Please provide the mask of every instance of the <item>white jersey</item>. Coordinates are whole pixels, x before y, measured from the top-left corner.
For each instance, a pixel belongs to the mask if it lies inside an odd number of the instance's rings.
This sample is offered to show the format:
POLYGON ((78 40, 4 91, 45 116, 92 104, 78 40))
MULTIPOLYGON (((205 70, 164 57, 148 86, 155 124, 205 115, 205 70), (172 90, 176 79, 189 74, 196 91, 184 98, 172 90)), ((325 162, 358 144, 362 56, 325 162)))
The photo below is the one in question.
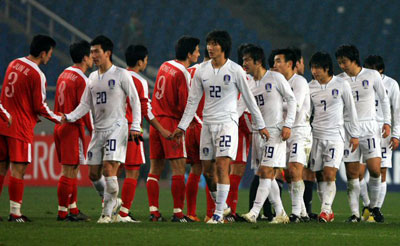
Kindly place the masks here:
POLYGON ((344 141, 345 137, 344 132, 344 114, 349 115, 350 123, 349 132, 350 130, 351 137, 359 137, 359 130, 357 113, 351 89, 349 84, 339 77, 333 76, 331 80, 326 84, 321 84, 316 80, 312 80, 309 84, 311 99, 311 108, 314 116, 312 124, 313 137, 318 139, 329 140, 339 140, 344 141))
MULTIPOLYGON (((399 86, 397 82, 392 78, 383 74, 382 77, 383 84, 385 88, 386 93, 388 97, 390 105, 392 119, 391 123, 392 129, 392 136, 399 138, 400 136, 400 95, 399 86)), ((381 105, 382 105, 377 95, 375 99, 376 105, 376 119, 380 125, 384 124, 384 120, 383 113, 381 105)))
POLYGON ((231 121, 238 123, 238 118, 237 101, 240 92, 248 108, 252 115, 253 119, 256 123, 257 129, 262 129, 266 127, 260 112, 248 86, 245 72, 239 65, 228 59, 224 65, 218 69, 214 69, 212 65, 212 60, 202 63, 197 70, 193 79, 192 84, 184 113, 178 127, 184 130, 188 127, 194 116, 199 102, 205 92, 205 103, 203 111, 203 122, 206 124, 216 124, 227 123, 231 121))
POLYGON ((292 89, 296 99, 297 104, 296 109, 296 116, 294 124, 293 123, 293 128, 300 127, 310 127, 310 116, 311 112, 310 107, 311 109, 310 92, 309 87, 307 81, 302 75, 294 74, 288 81, 290 86, 292 89))
MULTIPOLYGON (((238 101, 238 117, 240 118, 243 114, 245 112, 250 113, 244 100, 242 96, 241 95, 238 101)), ((248 85, 250 90, 255 86, 255 82, 253 77, 251 75, 247 74, 246 78, 247 78, 248 85)))
MULTIPOLYGON (((360 72, 357 76, 353 77, 348 76, 345 72, 338 75, 338 77, 342 78, 350 84, 352 91, 359 121, 372 121, 376 120, 375 99, 376 94, 381 103, 383 115, 384 120, 382 121, 386 124, 391 124, 390 110, 390 106, 388 98, 386 95, 384 86, 380 74, 375 70, 364 68, 362 68, 360 72)), ((350 117, 346 112, 344 118, 346 122, 350 121, 350 117)))
POLYGON ((141 110, 139 97, 132 78, 128 71, 122 68, 113 65, 103 74, 99 74, 98 70, 90 74, 87 85, 83 94, 79 105, 74 111, 66 115, 68 122, 73 122, 81 118, 90 110, 93 117, 94 129, 98 131, 103 131, 111 129, 115 123, 127 123, 126 114, 126 100, 128 96, 130 102, 133 116, 133 120, 131 130, 137 131, 141 131, 140 122, 141 124, 141 110))
POLYGON ((296 100, 292 90, 291 89, 289 84, 283 75, 277 72, 268 70, 260 80, 255 82, 255 86, 251 90, 256 100, 258 106, 264 119, 266 127, 269 129, 281 130, 283 126, 290 128, 292 127, 295 120, 296 110, 296 100), (287 103, 287 115, 285 119, 283 113, 283 103, 284 99, 287 103))

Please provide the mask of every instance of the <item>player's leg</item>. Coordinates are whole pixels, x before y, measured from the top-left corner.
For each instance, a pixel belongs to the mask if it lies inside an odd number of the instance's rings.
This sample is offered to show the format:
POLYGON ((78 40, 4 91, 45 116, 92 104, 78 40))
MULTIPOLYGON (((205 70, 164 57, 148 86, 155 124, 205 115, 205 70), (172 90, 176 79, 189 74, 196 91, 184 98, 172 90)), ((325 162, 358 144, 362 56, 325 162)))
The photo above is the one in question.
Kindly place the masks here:
POLYGON ((203 172, 203 176, 205 177, 206 183, 206 195, 207 209, 206 216, 204 220, 206 222, 207 222, 211 219, 213 214, 214 214, 215 209, 216 187, 216 173, 215 162, 211 160, 202 160, 203 172))
POLYGON ((316 177, 315 172, 314 172, 310 169, 307 167, 303 169, 303 179, 305 187, 303 198, 303 199, 307 213, 310 219, 314 220, 318 219, 318 215, 312 212, 312 208, 313 192, 314 183, 316 182, 316 177))
POLYGON ((126 177, 125 177, 121 193, 122 205, 116 220, 118 222, 140 222, 132 217, 130 211, 135 195, 136 187, 140 172, 140 164, 138 165, 126 165, 125 163, 125 173, 126 177))
POLYGON ((230 187, 229 172, 229 166, 231 159, 230 157, 223 157, 221 156, 216 158, 216 165, 215 163, 216 169, 217 178, 216 191, 216 208, 214 214, 222 218, 224 214, 224 211, 227 207, 226 201, 227 199, 230 187))
POLYGON ((159 211, 159 182, 161 174, 164 169, 165 163, 163 159, 151 159, 150 162, 150 170, 148 176, 146 185, 147 187, 147 192, 149 204, 150 216, 150 220, 153 221, 164 221, 159 211))
POLYGON ((387 169, 388 168, 384 167, 382 168, 381 169, 381 190, 378 199, 377 206, 380 210, 382 208, 386 194, 387 190, 386 175, 387 177, 387 169))
POLYGON ((370 201, 369 197, 367 184, 365 178, 366 168, 366 163, 361 163, 360 166, 359 180, 360 184, 360 196, 363 203, 363 207, 361 217, 362 220, 365 221, 369 219, 370 213, 369 209, 370 201))
POLYGON ((325 183, 322 187, 323 191, 323 199, 322 197, 323 202, 321 208, 320 221, 323 222, 330 222, 334 220, 334 215, 332 210, 332 206, 336 193, 336 183, 335 185, 336 174, 338 169, 335 167, 325 166, 323 169, 322 178, 325 183))
POLYGON ((21 208, 23 196, 24 188, 24 182, 23 180, 28 163, 18 163, 10 162, 10 168, 11 174, 9 180, 9 185, 8 190, 9 188, 10 208, 10 214, 9 221, 22 222, 29 222, 31 221, 21 214, 21 208))
POLYGON ((117 176, 119 168, 120 163, 117 161, 110 161, 106 160, 104 161, 103 162, 103 174, 105 177, 104 201, 104 208, 102 216, 109 217, 110 219, 113 214, 113 210, 117 203, 118 203, 117 198, 119 190, 119 188, 117 176))
POLYGON ((230 188, 227 200, 227 203, 231 210, 232 215, 234 216, 236 215, 236 211, 238 200, 238 194, 240 182, 245 172, 246 167, 246 163, 238 162, 234 162, 230 164, 230 173, 229 177, 230 181, 230 188))
POLYGON ((348 222, 356 222, 360 216, 359 207, 360 187, 359 176, 360 164, 357 160, 353 162, 345 162, 347 181, 347 191, 349 204, 352 215, 349 217, 348 222), (355 216, 357 219, 353 219, 351 218, 355 216))
POLYGON ((5 177, 7 174, 9 167, 9 162, 7 161, 0 161, 0 196, 2 191, 2 190, 5 177))
POLYGON ((103 165, 99 164, 96 165, 92 164, 93 165, 89 165, 89 178, 91 181, 96 191, 103 201, 104 197, 105 182, 105 178, 103 175, 103 165))
POLYGON ((184 174, 185 176, 186 158, 180 158, 178 159, 170 159, 170 164, 172 171, 171 194, 172 192, 174 206, 173 209, 173 213, 172 222, 188 222, 190 221, 184 217, 183 211, 185 196, 185 179, 184 174))
POLYGON ((71 220, 75 221, 75 217, 68 217, 68 208, 70 204, 70 200, 72 199, 72 194, 74 190, 74 183, 76 179, 78 171, 78 165, 72 165, 62 164, 62 175, 59 180, 57 188, 58 202, 58 215, 57 220, 61 221, 65 221, 65 220, 69 221, 71 220))
POLYGON ((378 206, 379 199, 382 185, 381 184, 381 158, 379 157, 374 157, 376 158, 371 158, 366 160, 367 167, 370 175, 368 188, 369 187, 370 200, 370 204, 369 208, 373 217, 376 223, 377 222, 384 222, 384 218, 380 211, 380 209, 378 206))
POLYGON ((292 206, 292 215, 290 218, 292 222, 300 222, 300 218, 304 216, 301 214, 304 201, 303 200, 304 190, 305 188, 304 183, 302 179, 302 175, 304 167, 304 164, 296 162, 289 162, 289 173, 291 178, 292 188, 291 194, 292 206))
POLYGON ((196 207, 198 190, 199 186, 199 182, 201 177, 202 171, 202 166, 200 161, 196 163, 191 164, 191 168, 188 179, 187 178, 186 189, 187 213, 187 216, 191 219, 195 221, 200 221, 196 214, 196 207))

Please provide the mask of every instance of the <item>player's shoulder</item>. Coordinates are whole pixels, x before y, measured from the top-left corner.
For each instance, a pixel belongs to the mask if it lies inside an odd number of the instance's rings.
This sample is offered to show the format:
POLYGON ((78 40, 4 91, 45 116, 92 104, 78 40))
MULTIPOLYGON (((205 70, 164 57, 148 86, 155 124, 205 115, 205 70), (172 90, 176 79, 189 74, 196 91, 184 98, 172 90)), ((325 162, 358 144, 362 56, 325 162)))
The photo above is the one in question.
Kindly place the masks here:
POLYGON ((369 77, 373 77, 381 79, 381 76, 379 72, 373 69, 371 69, 363 67, 362 70, 363 75, 369 77))
POLYGON ((128 70, 128 71, 132 77, 134 81, 138 81, 142 83, 142 84, 146 83, 147 85, 147 82, 145 78, 140 75, 140 74, 133 71, 128 70))
POLYGON ((338 78, 340 78, 344 80, 351 78, 346 74, 348 73, 343 72, 335 76, 338 78))
POLYGON ((293 81, 297 84, 306 84, 308 83, 306 79, 302 76, 298 74, 294 74, 293 77, 293 81))
POLYGON ((287 82, 286 78, 280 73, 276 71, 268 70, 267 71, 267 72, 265 76, 265 78, 272 79, 276 81, 283 82, 281 81, 285 81, 287 82))
POLYGON ((315 89, 321 86, 318 85, 320 85, 318 81, 314 79, 312 80, 308 83, 308 85, 310 89, 315 89))
POLYGON ((44 78, 45 78, 45 75, 44 74, 37 64, 25 57, 19 57, 21 58, 17 58, 12 61, 9 66, 16 67, 18 68, 16 69, 22 73, 26 74, 29 76, 38 76, 44 78), (27 69, 23 68, 24 65, 27 69), (16 64, 21 64, 19 65, 16 64))
POLYGON ((386 86, 393 87, 391 88, 395 87, 399 88, 398 82, 394 79, 384 74, 383 74, 382 78, 383 82, 385 85, 386 86))

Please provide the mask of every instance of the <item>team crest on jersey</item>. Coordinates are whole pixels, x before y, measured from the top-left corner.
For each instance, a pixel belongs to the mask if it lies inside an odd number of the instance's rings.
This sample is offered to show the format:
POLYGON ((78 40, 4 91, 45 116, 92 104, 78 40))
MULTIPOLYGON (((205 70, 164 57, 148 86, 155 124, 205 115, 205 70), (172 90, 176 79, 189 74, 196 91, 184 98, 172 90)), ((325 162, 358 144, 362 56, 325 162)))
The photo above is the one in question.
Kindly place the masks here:
POLYGON ((266 83, 265 88, 267 92, 271 92, 272 90, 272 84, 270 83, 266 83))
POLYGON ((224 74, 223 80, 225 85, 229 84, 231 79, 231 76, 227 74, 225 76, 224 74))
POLYGON ((112 79, 108 81, 108 85, 110 89, 114 89, 115 85, 115 80, 112 79))
POLYGON ((336 98, 338 97, 339 93, 340 92, 336 89, 332 89, 332 94, 333 98, 337 99, 336 98))
POLYGON ((364 89, 368 89, 369 85, 369 81, 367 80, 363 80, 362 83, 362 85, 364 89))
POLYGON ((344 152, 344 156, 347 157, 349 156, 350 152, 348 149, 345 149, 344 152))
POLYGON ((87 156, 88 156, 88 160, 91 160, 93 156, 93 153, 90 151, 88 151, 87 156))
POLYGON ((208 156, 209 152, 209 148, 205 147, 203 149, 203 154, 206 156, 208 156))

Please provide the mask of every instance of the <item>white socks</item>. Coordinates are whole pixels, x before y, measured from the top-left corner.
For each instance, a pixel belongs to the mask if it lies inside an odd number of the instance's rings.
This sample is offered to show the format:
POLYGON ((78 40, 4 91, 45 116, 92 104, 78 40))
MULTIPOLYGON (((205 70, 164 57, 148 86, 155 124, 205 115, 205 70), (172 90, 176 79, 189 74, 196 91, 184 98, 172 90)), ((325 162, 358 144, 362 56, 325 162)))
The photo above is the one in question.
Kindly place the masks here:
POLYGON ((102 175, 100 179, 96 181, 92 181, 93 186, 96 190, 100 197, 104 198, 104 194, 105 184, 106 186, 105 181, 105 177, 102 175))
POLYGON ((20 213, 21 205, 21 204, 10 200, 10 214, 12 214, 16 216, 21 216, 21 211, 20 213))
POLYGON ((259 214, 261 209, 269 194, 271 189, 271 179, 266 179, 260 178, 259 181, 259 186, 258 186, 256 195, 251 212, 254 213, 257 218, 259 214))
POLYGON ((294 182, 291 183, 291 192, 290 192, 292 203, 292 214, 299 216, 302 215, 302 208, 305 208, 304 204, 303 206, 304 201, 303 198, 305 186, 304 187, 304 183, 301 179, 300 181, 294 182))
POLYGON ((386 194, 387 190, 387 185, 386 181, 381 183, 381 189, 379 194, 378 201, 376 207, 381 208, 383 204, 386 194))
POLYGON ((359 202, 360 190, 360 186, 359 179, 357 178, 355 179, 349 179, 347 183, 347 190, 349 205, 353 216, 354 215, 358 217, 359 218, 360 217, 359 208, 359 202))
POLYGON ((230 185, 228 184, 221 184, 217 183, 216 203, 216 205, 215 214, 220 216, 221 218, 223 215, 224 210, 226 207, 226 201, 229 193, 230 187, 230 185))
POLYGON ((367 184, 365 180, 365 178, 363 178, 360 182, 360 195, 363 202, 363 206, 365 207, 369 207, 370 201, 368 191, 367 184))
POLYGON ((381 185, 381 176, 380 176, 376 178, 372 177, 370 177, 369 182, 370 200, 370 208, 374 208, 377 207, 378 199, 380 195, 381 185))
POLYGON ((116 201, 118 195, 119 189, 118 181, 116 176, 105 177, 105 181, 104 200, 104 210, 103 214, 107 216, 111 216, 112 215, 112 211, 116 201))
POLYGON ((274 178, 271 182, 271 188, 268 198, 269 196, 269 200, 274 209, 277 216, 282 215, 282 214, 284 211, 280 195, 280 191, 279 186, 274 178))
POLYGON ((321 210, 322 212, 331 213, 332 211, 332 207, 333 201, 335 197, 336 193, 336 186, 335 181, 329 181, 325 182, 319 182, 323 185, 321 186, 322 190, 322 203, 321 210))

